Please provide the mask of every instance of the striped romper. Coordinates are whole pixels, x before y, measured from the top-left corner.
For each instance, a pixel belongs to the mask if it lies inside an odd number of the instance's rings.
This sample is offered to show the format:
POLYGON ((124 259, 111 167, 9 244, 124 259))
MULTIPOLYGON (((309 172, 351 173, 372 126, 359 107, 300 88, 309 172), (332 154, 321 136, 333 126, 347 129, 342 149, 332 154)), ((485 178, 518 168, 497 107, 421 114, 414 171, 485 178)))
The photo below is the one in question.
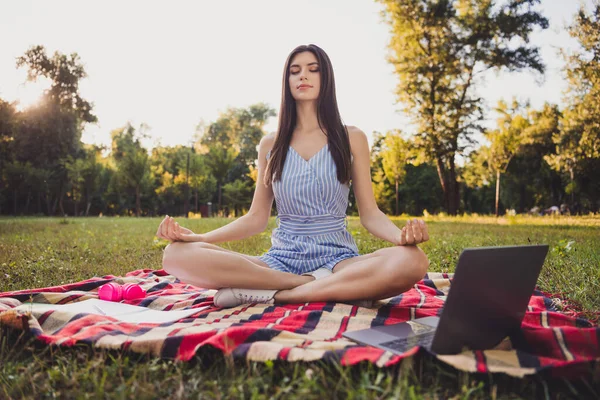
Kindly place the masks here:
MULTIPOLYGON (((277 211, 277 228, 273 229, 271 239, 272 245, 269 251, 258 257, 273 269, 298 274, 308 273, 323 267, 331 270, 339 261, 359 255, 355 241, 347 229, 346 211, 348 206, 349 184, 340 184, 336 175, 336 166, 327 144, 307 161, 289 146, 280 181, 272 182, 277 211)), ((269 160, 270 150, 265 157, 269 160)))

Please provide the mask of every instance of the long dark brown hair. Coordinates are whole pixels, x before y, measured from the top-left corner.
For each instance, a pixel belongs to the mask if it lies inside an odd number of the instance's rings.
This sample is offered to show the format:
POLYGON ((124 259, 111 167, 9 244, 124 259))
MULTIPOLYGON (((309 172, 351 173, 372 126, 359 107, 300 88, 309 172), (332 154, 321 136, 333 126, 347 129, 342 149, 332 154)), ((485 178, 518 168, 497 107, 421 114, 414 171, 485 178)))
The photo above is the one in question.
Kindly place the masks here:
POLYGON ((337 169, 337 179, 342 183, 349 183, 351 171, 351 154, 348 133, 343 123, 339 113, 336 96, 334 74, 330 59, 321 48, 313 44, 297 46, 288 56, 285 64, 283 76, 282 95, 279 117, 278 129, 265 174, 265 185, 270 185, 272 181, 281 179, 281 175, 290 145, 292 134, 297 122, 296 102, 292 95, 289 84, 290 64, 295 55, 302 52, 308 51, 314 54, 319 64, 321 85, 317 102, 317 117, 319 126, 326 134, 329 148, 337 169))

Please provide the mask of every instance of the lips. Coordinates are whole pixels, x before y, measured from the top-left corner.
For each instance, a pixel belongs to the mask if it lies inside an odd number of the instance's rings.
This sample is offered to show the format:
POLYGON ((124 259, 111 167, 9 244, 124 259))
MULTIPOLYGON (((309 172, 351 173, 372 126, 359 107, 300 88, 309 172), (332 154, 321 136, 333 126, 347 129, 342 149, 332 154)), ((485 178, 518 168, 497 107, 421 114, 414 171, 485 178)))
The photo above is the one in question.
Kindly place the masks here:
POLYGON ((303 84, 301 86, 300 84, 297 88, 299 89, 304 87, 311 88, 313 87, 311 85, 303 84))

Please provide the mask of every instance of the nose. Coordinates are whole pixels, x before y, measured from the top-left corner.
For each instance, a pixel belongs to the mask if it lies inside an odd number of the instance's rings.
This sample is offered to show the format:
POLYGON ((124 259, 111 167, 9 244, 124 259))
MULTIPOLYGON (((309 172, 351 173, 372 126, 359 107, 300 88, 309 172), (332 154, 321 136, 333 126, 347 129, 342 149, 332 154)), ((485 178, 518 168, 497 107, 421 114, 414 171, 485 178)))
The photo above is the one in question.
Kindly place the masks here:
POLYGON ((299 73, 299 78, 301 82, 304 79, 306 79, 306 71, 303 69, 301 69, 299 73))

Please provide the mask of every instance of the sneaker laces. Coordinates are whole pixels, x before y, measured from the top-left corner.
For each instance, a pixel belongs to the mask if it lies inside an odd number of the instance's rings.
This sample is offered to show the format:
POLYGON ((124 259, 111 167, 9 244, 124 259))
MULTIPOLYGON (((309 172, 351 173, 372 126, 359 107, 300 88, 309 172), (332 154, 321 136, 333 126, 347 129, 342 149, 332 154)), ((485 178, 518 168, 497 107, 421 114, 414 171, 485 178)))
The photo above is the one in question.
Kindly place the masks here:
POLYGON ((250 295, 246 293, 241 293, 242 298, 243 296, 244 301, 251 302, 255 302, 266 301, 270 299, 270 297, 265 295, 255 295, 257 296, 250 294, 250 295))

